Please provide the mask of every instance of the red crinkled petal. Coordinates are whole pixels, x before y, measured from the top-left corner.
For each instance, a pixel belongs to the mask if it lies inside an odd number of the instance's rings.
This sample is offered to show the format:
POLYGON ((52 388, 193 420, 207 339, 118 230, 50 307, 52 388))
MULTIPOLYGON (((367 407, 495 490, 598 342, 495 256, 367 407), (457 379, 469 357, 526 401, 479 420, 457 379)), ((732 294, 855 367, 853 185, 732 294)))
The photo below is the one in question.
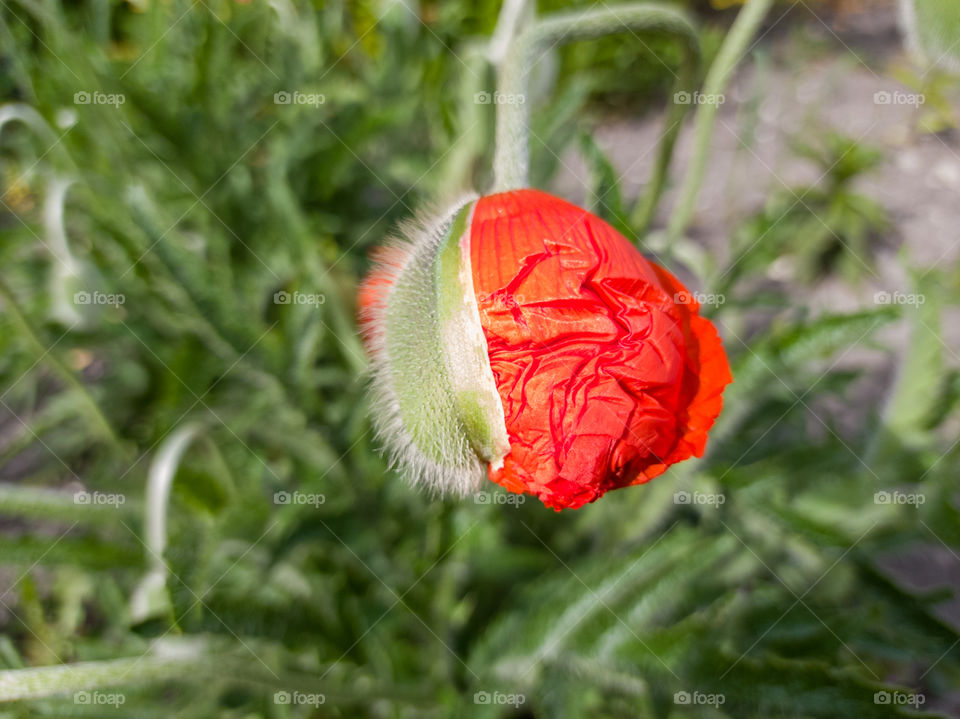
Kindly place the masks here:
POLYGON ((471 230, 471 254, 474 285, 492 367, 505 412, 511 448, 501 469, 490 469, 489 478, 513 492, 531 492, 552 508, 578 508, 612 489, 645 482, 662 473, 669 465, 703 453, 708 431, 721 410, 723 389, 732 379, 720 340, 711 322, 699 316, 697 303, 677 304, 675 296, 687 290, 669 272, 648 262, 627 240, 601 219, 556 197, 534 190, 520 190, 483 197, 477 203, 471 230))

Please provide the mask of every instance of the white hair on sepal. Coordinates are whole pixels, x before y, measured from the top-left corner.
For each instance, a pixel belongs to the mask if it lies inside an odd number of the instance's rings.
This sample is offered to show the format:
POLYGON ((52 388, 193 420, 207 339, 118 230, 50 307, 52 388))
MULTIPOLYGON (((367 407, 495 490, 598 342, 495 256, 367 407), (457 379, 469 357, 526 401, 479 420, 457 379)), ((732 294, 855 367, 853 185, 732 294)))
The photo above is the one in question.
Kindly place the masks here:
POLYGON ((485 478, 487 464, 477 454, 462 423, 447 373, 445 351, 440 340, 436 264, 437 255, 460 213, 477 199, 476 195, 463 196, 440 211, 418 213, 414 219, 403 222, 375 257, 375 265, 360 290, 366 301, 359 318, 371 359, 371 408, 374 427, 392 466, 400 469, 416 485, 426 487, 438 494, 463 496, 476 492, 485 478))

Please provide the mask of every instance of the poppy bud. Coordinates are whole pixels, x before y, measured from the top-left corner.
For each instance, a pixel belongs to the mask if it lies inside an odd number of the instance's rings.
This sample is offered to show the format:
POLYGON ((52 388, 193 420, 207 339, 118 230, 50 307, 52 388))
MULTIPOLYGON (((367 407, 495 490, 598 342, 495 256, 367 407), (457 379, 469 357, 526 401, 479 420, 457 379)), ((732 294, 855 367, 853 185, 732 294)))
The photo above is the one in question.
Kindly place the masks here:
POLYGON ((646 260, 626 239, 598 217, 544 192, 526 189, 461 201, 437 219, 402 228, 404 239, 383 250, 361 290, 360 305, 365 340, 373 360, 376 425, 393 458, 415 478, 440 490, 466 494, 479 488, 484 476, 513 492, 532 493, 553 509, 577 508, 613 489, 648 481, 676 462, 703 454, 708 432, 721 409, 723 388, 732 380, 720 339, 690 293, 670 273, 646 260))

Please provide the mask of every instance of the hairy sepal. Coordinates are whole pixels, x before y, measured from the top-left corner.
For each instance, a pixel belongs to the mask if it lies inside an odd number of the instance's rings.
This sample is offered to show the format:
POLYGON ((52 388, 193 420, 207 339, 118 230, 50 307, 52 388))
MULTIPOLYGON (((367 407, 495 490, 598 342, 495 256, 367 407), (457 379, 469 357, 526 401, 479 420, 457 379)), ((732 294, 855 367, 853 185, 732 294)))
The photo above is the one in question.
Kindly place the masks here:
POLYGON ((366 285, 373 298, 362 318, 373 361, 373 407, 375 427, 393 463, 401 467, 415 483, 425 485, 442 494, 464 495, 477 491, 486 476, 488 463, 498 467, 509 449, 502 405, 494 381, 474 294, 469 249, 471 219, 476 197, 460 200, 435 218, 422 218, 401 227, 400 236, 384 250, 366 285))

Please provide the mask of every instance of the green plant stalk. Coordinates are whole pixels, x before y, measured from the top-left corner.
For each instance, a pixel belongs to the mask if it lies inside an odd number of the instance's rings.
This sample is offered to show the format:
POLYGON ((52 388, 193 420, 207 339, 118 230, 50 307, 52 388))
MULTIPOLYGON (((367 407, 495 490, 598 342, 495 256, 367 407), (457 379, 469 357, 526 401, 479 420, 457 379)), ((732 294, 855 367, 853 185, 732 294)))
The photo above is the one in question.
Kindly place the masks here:
POLYGON ((925 302, 908 313, 906 319, 910 326, 910 339, 897 362, 896 377, 887 397, 880 423, 872 435, 863 459, 868 467, 884 467, 886 458, 900 450, 902 446, 920 449, 929 435, 924 430, 924 419, 930 415, 938 399, 945 370, 944 345, 942 341, 942 319, 939 298, 923 290, 928 288, 915 283, 912 289, 925 298, 925 302))
POLYGON ((107 688, 147 684, 155 686, 170 680, 215 682, 219 681, 236 682, 265 688, 323 692, 330 703, 364 702, 377 698, 416 702, 427 701, 437 693, 438 687, 421 684, 417 686, 369 686, 360 694, 338 691, 329 685, 318 683, 314 675, 284 673, 278 677, 263 666, 250 668, 250 663, 229 655, 208 653, 201 647, 184 646, 175 649, 176 656, 145 655, 137 657, 0 671, 0 703, 54 697, 85 691, 103 690, 107 688))
POLYGON ((209 657, 200 656, 189 658, 161 658, 153 656, 145 656, 103 661, 94 661, 34 668, 0 671, 0 702, 6 702, 47 697, 74 692, 85 691, 120 685, 130 685, 145 682, 157 683, 180 677, 191 677, 217 664, 209 657))
POLYGON ((465 190, 473 187, 472 178, 474 163, 483 156, 488 126, 485 120, 488 116, 483 106, 476 102, 476 95, 487 90, 491 72, 491 63, 495 68, 500 65, 518 29, 524 22, 525 16, 533 13, 528 0, 504 0, 499 13, 496 26, 490 38, 471 42, 460 55, 465 66, 458 91, 457 118, 458 131, 463 133, 445 158, 444 168, 440 175, 443 180, 438 187, 465 190))
POLYGON ((42 342, 19 305, 13 293, 5 282, 0 278, 0 296, 4 299, 12 317, 21 328, 29 342, 43 359, 66 384, 77 392, 89 414, 95 428, 101 436, 120 447, 120 440, 87 388, 83 384, 68 367, 61 362, 42 342))
MULTIPOLYGON (((557 44, 601 37, 621 32, 659 31, 682 39, 686 58, 680 76, 681 83, 690 81, 700 55, 697 32, 686 14, 672 8, 655 4, 637 3, 554 15, 536 22, 514 39, 499 70, 498 89, 501 96, 515 101, 497 103, 497 118, 494 166, 494 193, 528 186, 529 164, 529 106, 526 101, 529 70, 542 54, 557 44)), ((674 121, 686 108, 672 108, 668 115, 668 123, 649 189, 655 196, 645 199, 637 213, 641 219, 652 215, 672 149, 679 123, 674 121)))
POLYGON ((165 439, 156 454, 148 472, 146 501, 144 505, 144 546, 147 552, 146 561, 150 568, 135 590, 131 598, 131 616, 138 622, 170 609, 170 602, 166 587, 168 568, 164 555, 167 541, 167 512, 174 479, 185 452, 204 427, 198 423, 192 422, 180 426, 165 439))
POLYGON ((669 108, 666 114, 665 125, 647 187, 636 203, 631 218, 631 223, 637 235, 643 235, 653 220, 666 183, 666 176, 672 157, 678 135, 689 106, 676 102, 676 92, 691 92, 696 84, 699 56, 699 47, 696 55, 685 55, 684 60, 679 70, 669 108))
POLYGON ((486 140, 484 131, 490 127, 484 121, 484 107, 476 102, 476 95, 484 90, 491 73, 486 52, 486 44, 475 43, 468 46, 461 56, 466 65, 458 91, 456 122, 457 133, 462 133, 443 161, 443 168, 439 174, 441 181, 438 186, 446 190, 464 190, 472 186, 471 180, 475 161, 482 156, 486 140))
MULTIPOLYGON (((678 200, 668 224, 668 242, 672 243, 686 230, 694 211, 694 206, 702 184, 716 117, 719 107, 717 103, 699 104, 694 120, 694 145, 691 162, 681 187, 678 200)), ((705 95, 722 95, 727 87, 734 71, 748 50, 748 44, 753 38, 772 5, 774 0, 747 0, 726 37, 715 60, 707 73, 703 91, 705 95)))
MULTIPOLYGON (((28 127, 45 142, 50 143, 48 150, 41 157, 52 151, 64 159, 64 166, 75 171, 76 166, 68 152, 60 141, 57 133, 33 107, 23 103, 10 103, 0 106, 0 132, 8 122, 16 120, 21 122, 28 127)), ((5 30, 9 33, 8 29, 4 26, 5 30)))
POLYGON ((103 505, 77 504, 70 493, 48 489, 41 489, 0 482, 0 513, 7 516, 27 517, 33 519, 68 521, 89 524, 115 524, 119 513, 126 521, 132 521, 140 509, 139 505, 129 501, 118 508, 103 505))

